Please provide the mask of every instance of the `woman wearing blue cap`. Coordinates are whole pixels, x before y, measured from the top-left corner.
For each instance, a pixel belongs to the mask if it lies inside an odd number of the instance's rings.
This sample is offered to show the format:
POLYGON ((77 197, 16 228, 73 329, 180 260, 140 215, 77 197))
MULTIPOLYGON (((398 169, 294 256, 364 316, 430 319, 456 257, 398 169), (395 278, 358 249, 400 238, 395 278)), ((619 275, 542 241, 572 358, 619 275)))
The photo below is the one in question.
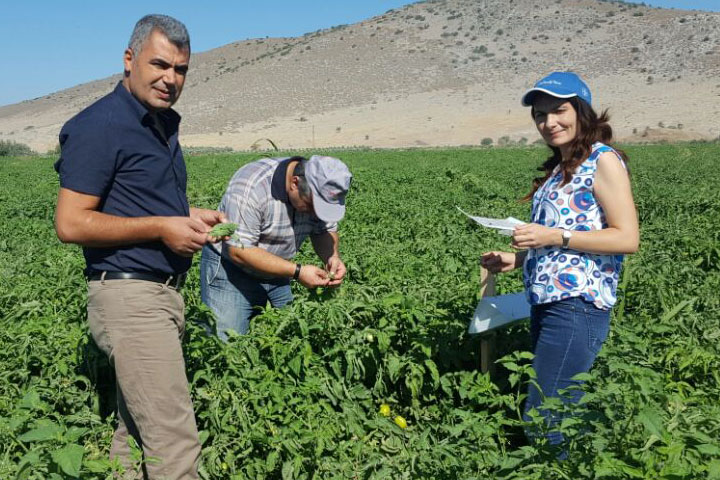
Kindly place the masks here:
MULTIPOLYGON (((483 254, 482 264, 492 272, 505 272, 523 266, 524 283, 531 308, 531 336, 535 370, 540 391, 533 385, 529 387, 524 416, 540 406, 544 397, 562 397, 565 402, 578 402, 583 392, 571 388, 581 383, 571 379, 577 374, 589 371, 609 331, 610 311, 616 300, 616 291, 624 254, 636 252, 639 241, 638 222, 626 165, 627 157, 623 152, 610 146, 612 132, 606 111, 598 116, 592 107, 590 90, 578 75, 571 72, 554 72, 536 83, 522 98, 522 104, 530 107, 536 127, 553 154, 538 168, 543 174, 534 180, 531 191, 524 199, 532 201, 531 223, 518 226, 513 233, 512 245, 519 251, 515 253, 493 251, 483 254)), ((547 438, 550 444, 563 443, 563 435, 552 428, 562 419, 546 411, 540 411, 550 428, 547 438)))

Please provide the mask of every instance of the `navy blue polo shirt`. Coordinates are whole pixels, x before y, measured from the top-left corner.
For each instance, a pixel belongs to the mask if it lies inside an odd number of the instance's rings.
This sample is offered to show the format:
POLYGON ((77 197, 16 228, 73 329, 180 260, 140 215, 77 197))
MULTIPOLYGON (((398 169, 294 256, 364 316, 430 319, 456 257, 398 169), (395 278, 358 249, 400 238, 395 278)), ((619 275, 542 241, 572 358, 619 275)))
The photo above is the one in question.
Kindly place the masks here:
MULTIPOLYGON (((60 187, 102 198, 97 211, 121 217, 168 216, 189 216, 189 207, 186 195, 187 174, 181 148, 178 142, 179 115, 171 109, 158 114, 166 132, 165 138, 159 133, 148 111, 120 82, 114 91, 83 110, 64 125, 60 133, 61 156, 54 166, 60 177, 60 187)), ((109 248, 83 247, 88 270, 177 274, 188 271, 192 259, 175 254, 161 242, 157 241, 109 248)))

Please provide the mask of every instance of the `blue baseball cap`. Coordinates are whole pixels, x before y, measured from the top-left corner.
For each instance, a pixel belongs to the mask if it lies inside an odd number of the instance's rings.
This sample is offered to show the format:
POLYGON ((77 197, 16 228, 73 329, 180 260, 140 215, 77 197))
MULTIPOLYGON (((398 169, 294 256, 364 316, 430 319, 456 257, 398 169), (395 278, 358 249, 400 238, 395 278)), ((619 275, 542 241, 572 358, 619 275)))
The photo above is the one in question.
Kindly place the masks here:
POLYGON ((557 98, 565 98, 578 97, 590 105, 592 97, 590 90, 586 83, 576 74, 572 72, 554 72, 540 80, 530 89, 524 94, 521 101, 523 106, 531 106, 537 92, 542 92, 557 98))

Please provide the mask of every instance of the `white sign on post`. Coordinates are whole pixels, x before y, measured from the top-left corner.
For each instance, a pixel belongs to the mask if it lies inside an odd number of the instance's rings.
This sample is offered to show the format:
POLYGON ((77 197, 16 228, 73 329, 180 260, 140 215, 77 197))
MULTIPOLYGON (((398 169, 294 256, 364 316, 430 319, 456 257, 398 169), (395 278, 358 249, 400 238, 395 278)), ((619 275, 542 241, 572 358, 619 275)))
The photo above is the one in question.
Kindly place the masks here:
POLYGON ((473 334, 487 333, 500 327, 508 326, 522 320, 530 317, 530 306, 524 293, 505 294, 504 295, 487 297, 482 298, 478 304, 468 328, 468 333, 473 334))
MULTIPOLYGON (((478 304, 468 328, 468 333, 475 334, 488 333, 500 327, 507 326, 530 317, 530 306, 524 293, 518 293, 494 296, 494 285, 488 293, 492 296, 484 296, 478 304)), ((511 236, 515 227, 526 223, 513 217, 501 219, 473 216, 464 211, 460 207, 456 206, 459 211, 481 226, 497 230, 499 234, 511 236)))

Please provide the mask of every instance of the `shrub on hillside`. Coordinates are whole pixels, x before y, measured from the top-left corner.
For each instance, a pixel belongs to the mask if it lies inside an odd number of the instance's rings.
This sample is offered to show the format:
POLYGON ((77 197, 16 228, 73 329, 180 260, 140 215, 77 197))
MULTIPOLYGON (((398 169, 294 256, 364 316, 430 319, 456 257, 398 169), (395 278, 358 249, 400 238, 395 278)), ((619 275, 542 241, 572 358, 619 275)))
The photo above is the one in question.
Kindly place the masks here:
POLYGON ((49 149, 47 152, 47 155, 60 155, 61 151, 61 147, 59 143, 56 143, 55 147, 53 149, 49 149))
POLYGON ((509 136, 503 136, 498 139, 498 145, 501 146, 511 146, 513 143, 510 138, 509 136))
POLYGON ((0 140, 0 157, 9 156, 14 156, 33 155, 34 153, 28 145, 8 140, 0 140))
POLYGON ((223 153, 229 153, 234 151, 231 147, 221 147, 199 146, 183 146, 182 148, 184 155, 203 155, 223 153))

